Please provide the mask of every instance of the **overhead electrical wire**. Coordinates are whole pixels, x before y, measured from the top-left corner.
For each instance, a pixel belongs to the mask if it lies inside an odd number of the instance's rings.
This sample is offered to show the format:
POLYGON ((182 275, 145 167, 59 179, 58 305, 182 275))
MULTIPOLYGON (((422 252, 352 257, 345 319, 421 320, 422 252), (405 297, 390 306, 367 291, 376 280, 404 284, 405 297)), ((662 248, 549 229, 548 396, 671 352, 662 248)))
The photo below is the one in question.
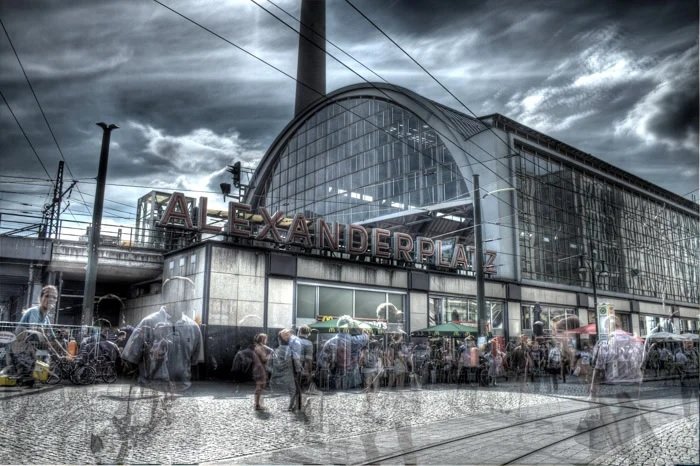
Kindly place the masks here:
POLYGON ((4 102, 11 114, 24 137, 42 168, 49 178, 52 178, 47 169, 30 140, 24 129, 13 111, 2 90, 0 90, 0 96, 4 102))
MULTIPOLYGON (((15 48, 8 31, 0 17, 0 23, 23 74, 38 107, 60 155, 61 159, 65 162, 65 165, 71 177, 75 178, 66 159, 65 158, 55 135, 37 95, 25 70, 18 53, 15 48)), ((82 193, 77 186, 76 189, 82 198, 82 193)))

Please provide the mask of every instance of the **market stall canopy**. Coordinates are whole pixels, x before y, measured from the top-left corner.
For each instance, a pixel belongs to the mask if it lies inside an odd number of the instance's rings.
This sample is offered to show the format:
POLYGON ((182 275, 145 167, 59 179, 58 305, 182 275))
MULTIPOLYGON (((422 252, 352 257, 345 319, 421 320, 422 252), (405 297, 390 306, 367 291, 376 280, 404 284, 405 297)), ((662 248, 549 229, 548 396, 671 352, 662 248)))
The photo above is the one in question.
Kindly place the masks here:
POLYGON ((465 337, 468 335, 477 333, 477 328, 452 322, 433 326, 411 332, 412 336, 428 337, 435 336, 465 337))

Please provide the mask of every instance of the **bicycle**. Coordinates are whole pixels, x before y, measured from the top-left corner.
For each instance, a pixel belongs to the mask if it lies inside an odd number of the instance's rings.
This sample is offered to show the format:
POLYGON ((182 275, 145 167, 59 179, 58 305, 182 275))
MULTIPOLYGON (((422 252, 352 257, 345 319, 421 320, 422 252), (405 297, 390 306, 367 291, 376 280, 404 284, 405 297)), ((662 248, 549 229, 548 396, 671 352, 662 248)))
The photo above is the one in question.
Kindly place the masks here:
POLYGON ((85 385, 94 383, 96 376, 96 372, 95 368, 87 364, 80 358, 72 359, 65 357, 56 357, 52 359, 49 368, 49 376, 46 383, 52 385, 56 384, 64 380, 68 380, 77 385, 85 385))
POLYGON ((103 357, 97 359, 95 367, 96 372, 96 376, 102 379, 106 383, 111 384, 117 380, 117 373, 114 361, 108 359, 103 357))

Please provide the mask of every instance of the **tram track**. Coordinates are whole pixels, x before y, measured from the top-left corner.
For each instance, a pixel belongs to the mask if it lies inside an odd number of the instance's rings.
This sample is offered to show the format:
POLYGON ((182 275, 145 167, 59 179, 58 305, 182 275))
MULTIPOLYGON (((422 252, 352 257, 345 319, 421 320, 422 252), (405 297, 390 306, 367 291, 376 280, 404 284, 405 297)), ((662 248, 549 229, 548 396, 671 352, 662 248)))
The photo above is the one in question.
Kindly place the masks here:
POLYGON ((357 464, 378 464, 418 454, 424 454, 432 450, 496 433, 502 434, 506 431, 512 429, 522 429, 528 426, 535 426, 544 422, 551 422, 556 419, 563 420, 568 416, 579 415, 576 419, 581 420, 580 414, 603 408, 634 409, 634 413, 605 422, 585 430, 579 431, 545 445, 539 446, 536 450, 524 453, 499 464, 514 464, 545 450, 580 436, 589 435, 598 429, 603 429, 646 414, 658 414, 676 416, 680 414, 666 411, 692 402, 683 402, 655 408, 650 408, 643 405, 625 406, 634 403, 639 403, 657 391, 666 391, 662 389, 644 393, 642 399, 631 399, 613 403, 606 403, 599 401, 588 401, 563 396, 557 398, 590 403, 591 405, 554 414, 523 420, 507 426, 500 426, 439 441, 420 446, 412 449, 390 454, 374 457, 357 464))

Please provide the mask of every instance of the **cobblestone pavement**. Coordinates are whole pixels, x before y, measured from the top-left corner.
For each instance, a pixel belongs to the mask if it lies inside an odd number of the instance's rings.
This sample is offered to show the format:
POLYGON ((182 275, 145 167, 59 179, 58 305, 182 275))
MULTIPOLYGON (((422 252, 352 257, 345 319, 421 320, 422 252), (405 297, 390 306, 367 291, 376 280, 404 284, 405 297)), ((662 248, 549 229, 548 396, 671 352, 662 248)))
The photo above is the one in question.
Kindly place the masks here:
MULTIPOLYGON (((556 394, 550 394, 545 383, 522 387, 510 383, 488 388, 437 386, 419 390, 384 391, 369 395, 356 391, 329 393, 308 397, 304 414, 286 412, 287 396, 264 395, 269 411, 253 412, 252 387, 204 381, 185 394, 174 394, 123 383, 85 387, 67 385, 49 389, 0 391, 0 414, 4 423, 0 433, 0 463, 61 464, 98 463, 167 463, 242 462, 246 463, 291 462, 270 455, 298 446, 317 447, 316 454, 306 459, 299 455, 297 462, 348 463, 378 456, 384 447, 408 448, 421 442, 435 442, 453 431, 458 432, 468 428, 486 429, 510 424, 533 414, 555 414, 575 403, 585 405, 586 388, 578 384, 561 384, 556 394)), ((678 453, 668 457, 691 463, 697 456, 697 420, 696 416, 677 419, 675 428, 669 424, 658 426, 651 437, 637 440, 655 451, 673 447, 678 453), (672 435, 681 428, 683 435, 672 435)), ((459 464, 475 463, 513 445, 497 445, 464 458, 459 464)), ((659 388, 648 384, 644 390, 659 388)), ((527 435, 518 441, 527 443, 527 435)), ((620 464, 606 461, 598 464, 620 464)))

